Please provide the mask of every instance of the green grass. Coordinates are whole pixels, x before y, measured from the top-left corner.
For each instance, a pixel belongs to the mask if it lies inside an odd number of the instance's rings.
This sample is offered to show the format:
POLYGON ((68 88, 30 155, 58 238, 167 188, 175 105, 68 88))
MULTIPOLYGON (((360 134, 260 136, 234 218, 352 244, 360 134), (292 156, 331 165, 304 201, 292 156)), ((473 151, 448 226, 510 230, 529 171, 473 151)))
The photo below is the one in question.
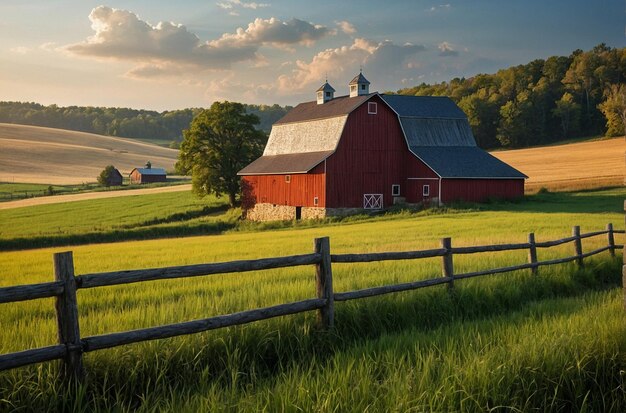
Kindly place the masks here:
POLYGON ((472 220, 493 221, 506 228, 513 221, 522 240, 528 232, 536 232, 539 239, 550 236, 563 237, 574 224, 582 225, 582 232, 603 229, 609 221, 617 225, 622 221, 623 201, 626 197, 626 187, 599 190, 570 193, 546 193, 529 196, 518 202, 494 202, 486 204, 458 204, 439 209, 419 211, 397 209, 375 217, 367 215, 328 219, 323 221, 297 221, 258 223, 239 221, 239 210, 226 210, 226 200, 213 197, 199 199, 189 192, 168 193, 85 201, 5 210, 0 210, 0 248, 5 250, 148 239, 234 232, 255 232, 269 230, 282 230, 344 227, 350 225, 369 223, 386 227, 382 222, 400 222, 400 230, 405 236, 402 240, 415 239, 416 233, 435 239, 445 236, 451 220, 470 224, 458 232, 471 239, 473 230, 472 220), (550 214, 550 219, 535 220, 533 214, 550 214), (433 232, 435 228, 446 230, 433 232))
MULTIPOLYGON (((525 271, 458 281, 453 295, 444 286, 336 304, 336 330, 328 334, 314 331, 315 314, 307 313, 178 338, 142 343, 86 354, 87 386, 65 390, 56 379, 56 363, 47 363, 0 373, 0 410, 51 411, 485 411, 625 411, 624 374, 626 370, 626 333, 620 277, 621 260, 603 254, 587 261, 583 271, 570 264, 540 269, 538 278, 525 271)), ((526 241, 527 232, 536 232, 538 241, 567 237, 573 225, 581 225, 583 232, 603 229, 608 221, 623 229, 623 188, 580 193, 536 195, 523 202, 462 205, 446 210, 418 212, 400 211, 377 217, 353 217, 339 222, 237 225, 221 235, 82 245, 72 247, 77 274, 306 253, 312 251, 314 237, 330 236, 332 253, 411 250, 437 247, 440 237, 451 236, 455 246, 526 241)), ((309 298, 316 294, 312 266, 258 272, 200 277, 78 291, 81 334, 86 336, 172 323, 309 298)), ((53 344, 56 339, 53 299, 3 305, 0 314, 0 353, 53 344)), ((332 265, 336 292, 435 277, 441 275, 441 259, 332 265)), ((184 211, 200 210, 216 200, 200 201, 178 194, 174 197, 142 197, 133 203, 141 210, 124 217, 114 204, 90 212, 89 204, 69 212, 75 221, 101 223, 98 213, 107 210, 114 216, 106 225, 115 226, 115 219, 132 229, 184 211)), ((52 277, 52 254, 62 248, 44 248, 0 253, 0 286, 50 281, 52 277)), ((454 257, 455 271, 463 272, 527 262, 526 250, 454 257)), ((539 252, 540 260, 573 254, 572 244, 539 252)), ((46 224, 32 215, 20 218, 25 231, 46 224)), ((582 240, 585 251, 607 244, 605 236, 582 240)), ((204 217, 193 217, 154 225, 183 227, 204 217)), ((67 219, 68 225, 80 236, 80 223, 67 219)), ((625 236, 616 235, 616 241, 622 245, 625 236)))
POLYGON ((130 185, 128 177, 124 177, 123 186, 108 187, 104 187, 96 183, 86 183, 74 185, 58 185, 0 182, 0 202, 29 198, 54 195, 74 194, 92 192, 115 191, 135 189, 139 189, 152 188, 190 183, 189 179, 184 177, 180 178, 168 178, 166 182, 151 183, 138 185, 136 184, 130 185), (52 194, 48 193, 50 188, 52 188, 52 194))

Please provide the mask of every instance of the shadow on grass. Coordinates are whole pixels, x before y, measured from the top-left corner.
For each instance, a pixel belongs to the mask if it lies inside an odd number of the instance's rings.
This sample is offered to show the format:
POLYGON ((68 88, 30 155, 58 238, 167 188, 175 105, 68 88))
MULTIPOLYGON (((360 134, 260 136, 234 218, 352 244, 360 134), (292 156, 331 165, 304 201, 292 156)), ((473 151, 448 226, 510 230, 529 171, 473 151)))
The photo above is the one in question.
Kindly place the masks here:
POLYGON ((570 192, 544 192, 526 196, 521 199, 513 201, 504 201, 495 199, 485 203, 471 203, 459 202, 451 203, 450 206, 460 209, 475 209, 483 211, 501 211, 524 212, 553 213, 619 213, 624 212, 624 202, 626 198, 626 187, 614 187, 608 188, 570 192))
POLYGON ((62 246, 68 246, 90 244, 119 242, 168 238, 189 236, 210 235, 220 234, 227 230, 234 228, 237 224, 236 222, 222 221, 207 223, 201 223, 187 226, 185 225, 170 227, 158 227, 138 228, 79 234, 61 235, 26 238, 16 238, 8 240, 0 240, 0 250, 4 251, 21 250, 62 246))

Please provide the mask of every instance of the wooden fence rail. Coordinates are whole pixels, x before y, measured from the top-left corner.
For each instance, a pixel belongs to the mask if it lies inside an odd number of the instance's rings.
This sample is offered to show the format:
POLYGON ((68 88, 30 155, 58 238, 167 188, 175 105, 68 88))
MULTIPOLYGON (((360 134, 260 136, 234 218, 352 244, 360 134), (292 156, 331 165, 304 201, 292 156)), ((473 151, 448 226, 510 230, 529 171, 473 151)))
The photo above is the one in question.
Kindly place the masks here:
POLYGON ((0 355, 0 371, 36 363, 59 359, 63 360, 62 371, 64 377, 69 380, 82 380, 84 373, 82 358, 83 353, 139 342, 195 333, 287 315, 316 310, 319 327, 327 330, 334 326, 334 303, 446 284, 449 289, 453 289, 455 280, 529 269, 537 276, 539 267, 575 261, 582 267, 584 258, 607 251, 614 257, 616 249, 624 249, 623 245, 615 244, 614 234, 624 234, 625 230, 614 230, 612 224, 608 224, 605 230, 581 234, 578 226, 573 227, 572 236, 554 241, 536 242, 534 233, 528 234, 528 243, 488 245, 463 247, 453 247, 451 238, 442 238, 440 248, 419 251, 354 254, 332 254, 328 237, 315 239, 313 253, 300 255, 216 263, 79 275, 75 277, 72 252, 54 254, 54 282, 0 288, 0 303, 6 303, 54 297, 57 319, 59 344, 45 347, 0 355), (80 337, 77 290, 82 289, 150 281, 301 266, 315 265, 316 285, 316 298, 197 320, 129 331, 86 337, 80 337), (361 263, 392 260, 412 260, 441 257, 441 276, 430 279, 345 292, 333 291, 332 263, 361 263), (454 271, 454 255, 519 250, 528 249, 528 262, 517 265, 457 274, 454 271), (540 262, 537 257, 537 248, 548 248, 564 244, 574 242, 574 255, 540 262), (582 247, 582 239, 607 234, 607 246, 584 253, 582 247))

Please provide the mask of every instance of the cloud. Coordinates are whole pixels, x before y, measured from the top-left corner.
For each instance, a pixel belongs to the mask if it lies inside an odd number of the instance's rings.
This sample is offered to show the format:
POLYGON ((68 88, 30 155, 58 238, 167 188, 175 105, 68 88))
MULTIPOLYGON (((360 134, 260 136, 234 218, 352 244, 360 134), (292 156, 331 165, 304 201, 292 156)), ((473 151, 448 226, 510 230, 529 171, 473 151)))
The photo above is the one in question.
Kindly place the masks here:
POLYGON ((290 75, 279 75, 277 90, 285 95, 298 91, 308 90, 313 86, 323 82, 328 73, 335 77, 341 76, 344 72, 357 73, 359 66, 363 65, 366 69, 367 73, 378 79, 385 77, 393 77, 406 66, 406 62, 416 54, 424 50, 425 46, 409 44, 397 45, 390 41, 377 42, 362 38, 356 38, 351 45, 333 49, 327 49, 316 54, 310 62, 296 60, 296 67, 290 75))
POLYGON ((246 2, 239 0, 227 0, 224 2, 220 2, 216 3, 217 6, 223 9, 227 10, 231 10, 238 7, 257 10, 255 9, 270 7, 271 5, 266 3, 246 2))
POLYGON ((273 17, 269 19, 262 19, 258 18, 251 22, 246 29, 238 28, 235 33, 231 33, 223 34, 220 39, 210 42, 210 45, 218 48, 227 47, 237 47, 263 44, 277 46, 283 46, 295 44, 301 44, 309 46, 326 35, 333 34, 333 32, 324 26, 317 25, 294 18, 288 21, 282 21, 273 17))
POLYGON ((27 47, 21 46, 17 46, 19 47, 10 48, 9 51, 16 54, 25 55, 31 51, 32 51, 32 49, 27 47))
MULTIPOLYGON (((154 26, 142 20, 133 12, 100 6, 92 10, 89 16, 95 34, 81 42, 65 46, 61 49, 73 55, 131 61, 142 64, 126 74, 130 77, 137 78, 141 76, 154 77, 158 74, 170 74, 193 70, 220 70, 229 69, 235 62, 252 61, 259 65, 263 65, 264 60, 258 51, 261 46, 283 47, 294 44, 310 45, 322 37, 331 33, 326 27, 295 19, 285 22, 275 19, 257 19, 248 25, 247 29, 240 28, 234 33, 226 33, 216 40, 202 41, 183 25, 170 22, 160 22, 154 26)), ((227 4, 245 4, 241 2, 228 2, 227 4)), ((249 7, 253 7, 251 3, 244 3, 249 7)), ((256 7, 262 7, 255 3, 256 7)))
POLYGON ((428 11, 432 12, 445 11, 451 10, 451 8, 452 8, 450 4, 442 4, 434 6, 433 6, 428 9, 428 11))
POLYGON ((342 32, 349 35, 354 34, 355 34, 357 30, 356 29, 353 24, 349 22, 344 20, 345 21, 337 21, 335 22, 342 32))
POLYGON ((449 43, 445 41, 438 45, 438 49, 440 50, 439 56, 445 56, 443 57, 454 56, 458 56, 459 52, 456 50, 454 50, 453 46, 449 43))

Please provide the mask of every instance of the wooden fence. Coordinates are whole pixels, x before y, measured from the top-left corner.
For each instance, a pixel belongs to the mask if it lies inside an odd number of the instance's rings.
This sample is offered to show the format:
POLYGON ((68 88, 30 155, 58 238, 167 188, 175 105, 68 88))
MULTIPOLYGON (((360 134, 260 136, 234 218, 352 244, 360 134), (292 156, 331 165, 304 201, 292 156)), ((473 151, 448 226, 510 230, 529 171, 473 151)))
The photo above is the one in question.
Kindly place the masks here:
POLYGON ((452 289, 456 280, 486 275, 529 269, 536 275, 540 266, 552 265, 574 261, 582 267, 584 258, 607 251, 615 257, 615 250, 625 246, 615 244, 614 233, 624 234, 625 230, 614 230, 612 224, 608 224, 606 230, 581 234, 579 226, 575 226, 571 237, 548 242, 536 242, 534 234, 529 234, 527 243, 461 247, 453 247, 451 238, 442 238, 440 248, 420 251, 372 253, 360 254, 331 254, 329 237, 315 239, 314 253, 282 257, 148 269, 89 274, 75 276, 72 252, 54 253, 54 282, 0 288, 0 303, 8 303, 56 296, 55 304, 58 328, 58 344, 46 347, 0 355, 0 371, 36 363, 59 359, 63 360, 62 374, 67 379, 82 379, 84 375, 82 354, 88 352, 139 342, 201 332, 286 315, 316 310, 319 326, 324 329, 332 328, 334 323, 334 301, 345 301, 445 284, 452 289), (317 298, 186 322, 88 337, 80 337, 77 295, 77 289, 92 288, 148 281, 262 270, 306 265, 315 265, 317 298), (345 292, 334 292, 332 282, 332 263, 356 263, 391 260, 412 260, 442 256, 442 276, 430 279, 345 292), (467 254, 528 249, 528 262, 519 265, 459 274, 454 273, 453 255, 467 254), (571 242, 574 244, 574 256, 538 262, 537 248, 549 248, 571 242), (607 246, 584 253, 582 247, 582 239, 602 235, 607 235, 607 246))

